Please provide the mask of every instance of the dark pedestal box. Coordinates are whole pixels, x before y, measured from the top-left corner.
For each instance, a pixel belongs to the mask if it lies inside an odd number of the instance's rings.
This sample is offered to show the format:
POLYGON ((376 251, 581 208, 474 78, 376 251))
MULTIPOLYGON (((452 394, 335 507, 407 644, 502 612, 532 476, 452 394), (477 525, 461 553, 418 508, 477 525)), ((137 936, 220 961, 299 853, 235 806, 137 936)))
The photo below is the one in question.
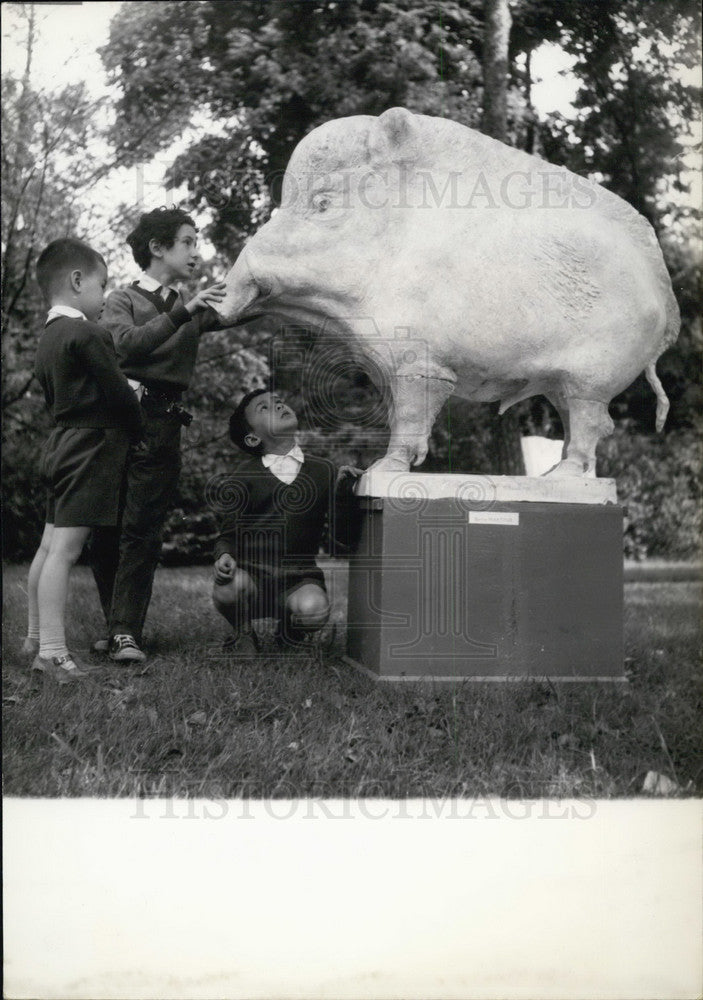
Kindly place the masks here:
POLYGON ((554 680, 623 680, 623 602, 622 509, 612 502, 500 501, 492 497, 511 494, 498 490, 477 502, 456 497, 359 496, 361 523, 360 544, 350 562, 348 617, 348 660, 380 680, 507 680, 548 677, 554 680))

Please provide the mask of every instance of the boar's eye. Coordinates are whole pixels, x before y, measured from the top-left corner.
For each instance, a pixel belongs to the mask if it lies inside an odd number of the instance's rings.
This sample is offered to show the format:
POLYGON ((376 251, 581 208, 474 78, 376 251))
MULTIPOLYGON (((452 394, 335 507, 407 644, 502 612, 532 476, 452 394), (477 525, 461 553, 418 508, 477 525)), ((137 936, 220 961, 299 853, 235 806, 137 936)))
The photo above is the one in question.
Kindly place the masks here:
POLYGON ((316 194, 312 200, 312 205, 315 211, 322 213, 328 210, 331 204, 331 199, 326 194, 316 194))

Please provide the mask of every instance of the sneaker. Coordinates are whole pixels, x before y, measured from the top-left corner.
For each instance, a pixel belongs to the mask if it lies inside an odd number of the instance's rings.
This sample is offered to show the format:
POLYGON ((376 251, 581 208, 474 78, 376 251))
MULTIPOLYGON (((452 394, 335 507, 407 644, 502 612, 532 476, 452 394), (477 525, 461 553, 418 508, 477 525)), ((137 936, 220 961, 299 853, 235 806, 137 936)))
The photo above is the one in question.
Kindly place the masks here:
POLYGON ((242 632, 234 633, 225 640, 222 647, 224 653, 235 658, 251 658, 259 655, 259 645, 258 640, 254 632, 242 632))
POLYGON ((60 656, 44 658, 37 654, 32 664, 31 670, 40 672, 61 684, 65 684, 84 679, 89 678, 94 671, 78 660, 72 654, 68 653, 60 656))
POLYGON ((116 662, 143 662, 146 658, 144 652, 140 649, 132 635, 126 634, 120 634, 112 637, 109 646, 109 655, 110 659, 116 662))
POLYGON ((38 655, 40 646, 39 640, 35 638, 24 637, 21 649, 22 655, 34 658, 38 655))
POLYGON ((110 644, 110 638, 102 638, 104 639, 99 639, 94 642, 91 647, 91 652, 96 653, 104 654, 109 652, 110 644))

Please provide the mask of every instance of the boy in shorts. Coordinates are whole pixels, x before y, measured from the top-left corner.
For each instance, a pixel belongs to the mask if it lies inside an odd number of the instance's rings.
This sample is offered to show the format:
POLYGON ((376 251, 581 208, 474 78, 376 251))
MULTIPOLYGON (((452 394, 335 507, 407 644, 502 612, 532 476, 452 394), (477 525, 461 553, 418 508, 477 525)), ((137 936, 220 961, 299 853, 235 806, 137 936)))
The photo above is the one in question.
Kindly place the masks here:
POLYGON ((46 522, 40 546, 29 572, 29 628, 24 651, 36 653, 31 668, 64 683, 85 677, 89 671, 67 650, 64 619, 70 573, 92 528, 117 525, 121 479, 131 441, 139 441, 143 430, 139 402, 119 369, 111 334, 96 324, 102 311, 107 269, 103 257, 81 240, 66 238, 50 242, 37 261, 37 281, 50 306, 45 329, 40 339, 35 360, 35 374, 44 392, 46 403, 56 424, 42 452, 41 473, 48 486, 46 522))
POLYGON ((213 603, 234 630, 224 646, 234 655, 244 657, 256 655, 257 643, 251 622, 254 617, 278 618, 281 642, 288 648, 296 648, 326 624, 330 609, 324 578, 315 560, 326 522, 331 540, 342 549, 350 544, 352 532, 349 503, 352 493, 350 486, 359 471, 345 466, 338 471, 330 461, 304 454, 296 442, 297 416, 276 394, 260 388, 245 395, 230 418, 230 438, 247 456, 228 482, 229 511, 225 512, 215 547, 213 603))

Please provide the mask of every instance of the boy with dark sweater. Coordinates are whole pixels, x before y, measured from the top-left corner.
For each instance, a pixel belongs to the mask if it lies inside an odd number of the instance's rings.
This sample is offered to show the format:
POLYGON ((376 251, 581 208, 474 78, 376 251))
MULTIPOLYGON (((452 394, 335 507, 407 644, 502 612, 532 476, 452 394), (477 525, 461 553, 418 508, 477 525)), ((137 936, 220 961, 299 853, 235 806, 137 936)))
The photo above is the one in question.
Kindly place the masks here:
POLYGON ((224 297, 224 283, 213 284, 186 301, 172 283, 191 278, 198 260, 196 228, 192 219, 181 209, 158 209, 142 215, 135 230, 126 239, 143 274, 131 285, 115 290, 107 299, 103 323, 112 334, 120 365, 139 396, 145 428, 146 448, 127 463, 120 531, 96 533, 92 550, 92 566, 108 627, 108 638, 95 643, 94 650, 107 650, 115 662, 142 661, 146 658, 140 647, 144 622, 151 596, 154 574, 160 555, 163 526, 178 483, 181 465, 180 454, 181 427, 192 419, 179 403, 191 380, 202 333, 222 326, 212 306, 224 297))
POLYGON ((130 442, 140 440, 143 430, 139 404, 125 377, 120 373, 111 336, 96 323, 102 311, 107 272, 103 258, 83 241, 67 238, 54 241, 39 256, 36 279, 51 308, 36 353, 35 372, 56 425, 43 448, 41 472, 48 486, 46 522, 42 540, 31 566, 28 580, 29 626, 24 652, 37 653, 31 667, 63 683, 80 679, 89 673, 66 648, 64 618, 70 573, 91 530, 117 524, 120 484, 130 442))
POLYGON ((228 483, 232 509, 224 515, 215 547, 213 602, 232 627, 233 633, 225 645, 234 656, 255 656, 257 646, 251 623, 252 617, 273 617, 279 619, 282 642, 293 648, 323 627, 330 613, 324 577, 315 560, 326 522, 330 539, 340 547, 347 547, 353 535, 350 514, 351 484, 358 471, 345 466, 338 471, 330 461, 304 454, 296 442, 297 416, 276 394, 261 389, 246 394, 230 418, 230 438, 247 456, 228 483))

